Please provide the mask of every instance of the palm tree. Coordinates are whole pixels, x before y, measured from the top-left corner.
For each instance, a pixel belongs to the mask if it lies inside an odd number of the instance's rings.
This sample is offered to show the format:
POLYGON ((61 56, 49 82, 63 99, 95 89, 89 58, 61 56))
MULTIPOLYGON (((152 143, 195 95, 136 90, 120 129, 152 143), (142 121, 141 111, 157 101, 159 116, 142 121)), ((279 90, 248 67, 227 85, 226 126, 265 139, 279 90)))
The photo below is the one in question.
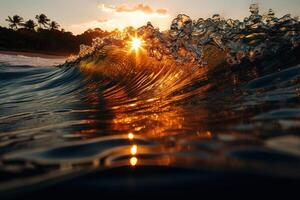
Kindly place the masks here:
POLYGON ((33 20, 30 20, 26 21, 23 25, 24 27, 30 30, 34 30, 37 25, 36 24, 33 20))
POLYGON ((9 24, 10 28, 17 29, 18 29, 18 26, 23 24, 21 23, 24 21, 23 18, 17 15, 12 16, 14 17, 7 16, 9 17, 5 20, 9 22, 9 24))
POLYGON ((36 17, 35 17, 37 20, 40 27, 41 28, 43 24, 44 28, 47 28, 47 25, 49 25, 50 19, 44 14, 39 14, 41 15, 36 15, 36 17))
POLYGON ((57 29, 61 26, 55 21, 52 21, 49 26, 50 28, 50 30, 59 30, 57 29))

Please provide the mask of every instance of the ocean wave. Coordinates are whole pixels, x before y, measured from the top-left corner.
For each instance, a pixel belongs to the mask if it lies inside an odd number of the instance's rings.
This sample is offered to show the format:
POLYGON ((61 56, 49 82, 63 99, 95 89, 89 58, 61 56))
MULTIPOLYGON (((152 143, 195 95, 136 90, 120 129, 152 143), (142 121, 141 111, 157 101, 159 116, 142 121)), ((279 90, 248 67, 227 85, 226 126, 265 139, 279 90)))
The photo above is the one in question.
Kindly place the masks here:
MULTIPOLYGON (((198 170, 205 168, 231 169, 251 172, 272 174, 272 176, 299 177, 297 170, 299 166, 299 149, 294 141, 299 141, 299 46, 299 21, 287 16, 277 19, 270 11, 267 19, 260 16, 256 6, 252 4, 250 17, 241 22, 233 20, 221 20, 217 14, 212 19, 193 21, 185 15, 180 15, 173 21, 171 29, 166 32, 161 32, 153 28, 151 24, 136 30, 128 28, 122 33, 116 33, 108 38, 95 40, 92 47, 83 46, 79 55, 56 67, 48 66, 58 61, 46 59, 42 61, 47 67, 26 66, 26 62, 21 66, 13 62, 2 61, 0 65, 0 171, 5 178, 0 188, 9 189, 20 187, 33 182, 51 179, 54 173, 63 176, 74 175, 81 170, 109 169, 122 166, 161 166, 186 168, 198 170), (140 47, 133 48, 133 39, 139 39, 140 47), (4 176, 7 174, 18 174, 18 176, 4 176), (201 46, 194 48, 194 41, 201 46), (28 180, 19 183, 14 180, 28 180), (225 29, 220 29, 220 25, 225 25, 225 29), (288 150, 282 146, 289 146, 288 150)), ((8 60, 20 62, 15 56, 8 56, 8 60)))

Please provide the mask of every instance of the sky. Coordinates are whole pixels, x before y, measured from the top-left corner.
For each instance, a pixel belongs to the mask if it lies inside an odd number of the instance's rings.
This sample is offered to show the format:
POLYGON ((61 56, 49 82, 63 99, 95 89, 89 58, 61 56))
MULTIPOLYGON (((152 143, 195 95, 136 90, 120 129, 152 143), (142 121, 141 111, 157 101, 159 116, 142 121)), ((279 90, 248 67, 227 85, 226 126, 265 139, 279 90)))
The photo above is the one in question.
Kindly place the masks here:
POLYGON ((168 28, 173 18, 178 14, 183 13, 188 15, 195 19, 200 17, 205 18, 210 17, 217 12, 226 18, 242 19, 249 14, 249 5, 252 3, 259 3, 262 15, 271 7, 279 17, 290 12, 294 16, 300 16, 300 0, 0 0, 0 26, 7 26, 6 18, 15 14, 22 16, 26 20, 33 19, 36 14, 44 13, 51 19, 58 22, 65 30, 78 34, 83 32, 89 28, 94 28, 98 27, 107 30, 111 30, 117 28, 122 29, 127 26, 131 26, 138 27, 144 25, 147 21, 151 21, 153 25, 163 30, 168 28))

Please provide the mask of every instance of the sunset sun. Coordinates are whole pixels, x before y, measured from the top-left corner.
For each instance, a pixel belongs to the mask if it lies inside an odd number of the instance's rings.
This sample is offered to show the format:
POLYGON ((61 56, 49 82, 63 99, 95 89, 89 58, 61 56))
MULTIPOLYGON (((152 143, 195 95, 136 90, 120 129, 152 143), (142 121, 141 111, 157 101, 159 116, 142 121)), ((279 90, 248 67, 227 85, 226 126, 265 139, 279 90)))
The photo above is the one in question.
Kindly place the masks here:
POLYGON ((143 48, 145 42, 140 38, 139 39, 136 35, 134 38, 133 36, 129 42, 130 51, 134 51, 137 52, 143 48))
POLYGON ((140 49, 142 45, 142 40, 139 38, 133 38, 131 42, 132 49, 136 51, 140 49))

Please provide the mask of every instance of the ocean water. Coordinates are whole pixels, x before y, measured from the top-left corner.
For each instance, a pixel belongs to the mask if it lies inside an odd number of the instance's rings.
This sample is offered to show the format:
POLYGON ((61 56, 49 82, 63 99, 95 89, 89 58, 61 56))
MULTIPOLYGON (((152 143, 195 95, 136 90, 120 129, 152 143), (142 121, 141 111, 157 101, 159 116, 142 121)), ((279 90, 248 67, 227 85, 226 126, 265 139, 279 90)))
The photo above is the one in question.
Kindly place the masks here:
POLYGON ((41 183, 47 188, 55 180, 59 183, 75 179, 79 185, 86 181, 85 187, 99 188, 105 191, 120 188, 128 187, 128 179, 140 183, 133 186, 137 190, 152 184, 167 185, 171 183, 178 187, 187 181, 206 184, 209 177, 222 176, 238 177, 236 173, 252 177, 249 173, 275 178, 299 181, 300 147, 299 129, 300 125, 300 109, 299 105, 300 95, 300 64, 283 65, 280 71, 277 67, 265 71, 256 66, 248 66, 246 70, 229 70, 213 71, 201 69, 193 70, 193 76, 180 68, 166 69, 162 67, 160 72, 149 72, 141 69, 123 72, 120 76, 109 78, 93 71, 86 71, 77 66, 63 65, 56 67, 59 63, 63 64, 65 60, 58 60, 6 55, 0 55, 0 182, 2 194, 17 195, 19 190, 24 192, 24 188, 34 188, 41 183), (94 177, 99 175, 103 176, 96 185, 94 177), (125 176, 121 182, 117 176, 125 176), (145 181, 145 175, 151 176, 145 181), (79 182, 78 177, 84 176, 79 182), (197 175, 202 178, 196 180, 197 175), (97 175, 84 175, 89 173, 97 175))
POLYGON ((52 199, 56 197, 85 197, 90 194, 106 197, 142 198, 155 196, 178 197, 197 194, 213 196, 226 193, 232 195, 239 192, 256 197, 251 191, 267 192, 275 197, 277 193, 296 194, 300 179, 300 78, 299 21, 288 15, 276 19, 271 9, 267 19, 259 15, 257 6, 251 5, 251 16, 243 21, 221 20, 219 15, 215 15, 212 19, 193 21, 186 15, 180 15, 174 20, 168 32, 161 32, 149 24, 136 30, 128 29, 104 39, 96 39, 91 47, 82 46, 79 55, 68 59, 54 59, 0 54, 0 197, 9 198, 52 199), (142 39, 140 48, 132 49, 132 32, 142 39))

